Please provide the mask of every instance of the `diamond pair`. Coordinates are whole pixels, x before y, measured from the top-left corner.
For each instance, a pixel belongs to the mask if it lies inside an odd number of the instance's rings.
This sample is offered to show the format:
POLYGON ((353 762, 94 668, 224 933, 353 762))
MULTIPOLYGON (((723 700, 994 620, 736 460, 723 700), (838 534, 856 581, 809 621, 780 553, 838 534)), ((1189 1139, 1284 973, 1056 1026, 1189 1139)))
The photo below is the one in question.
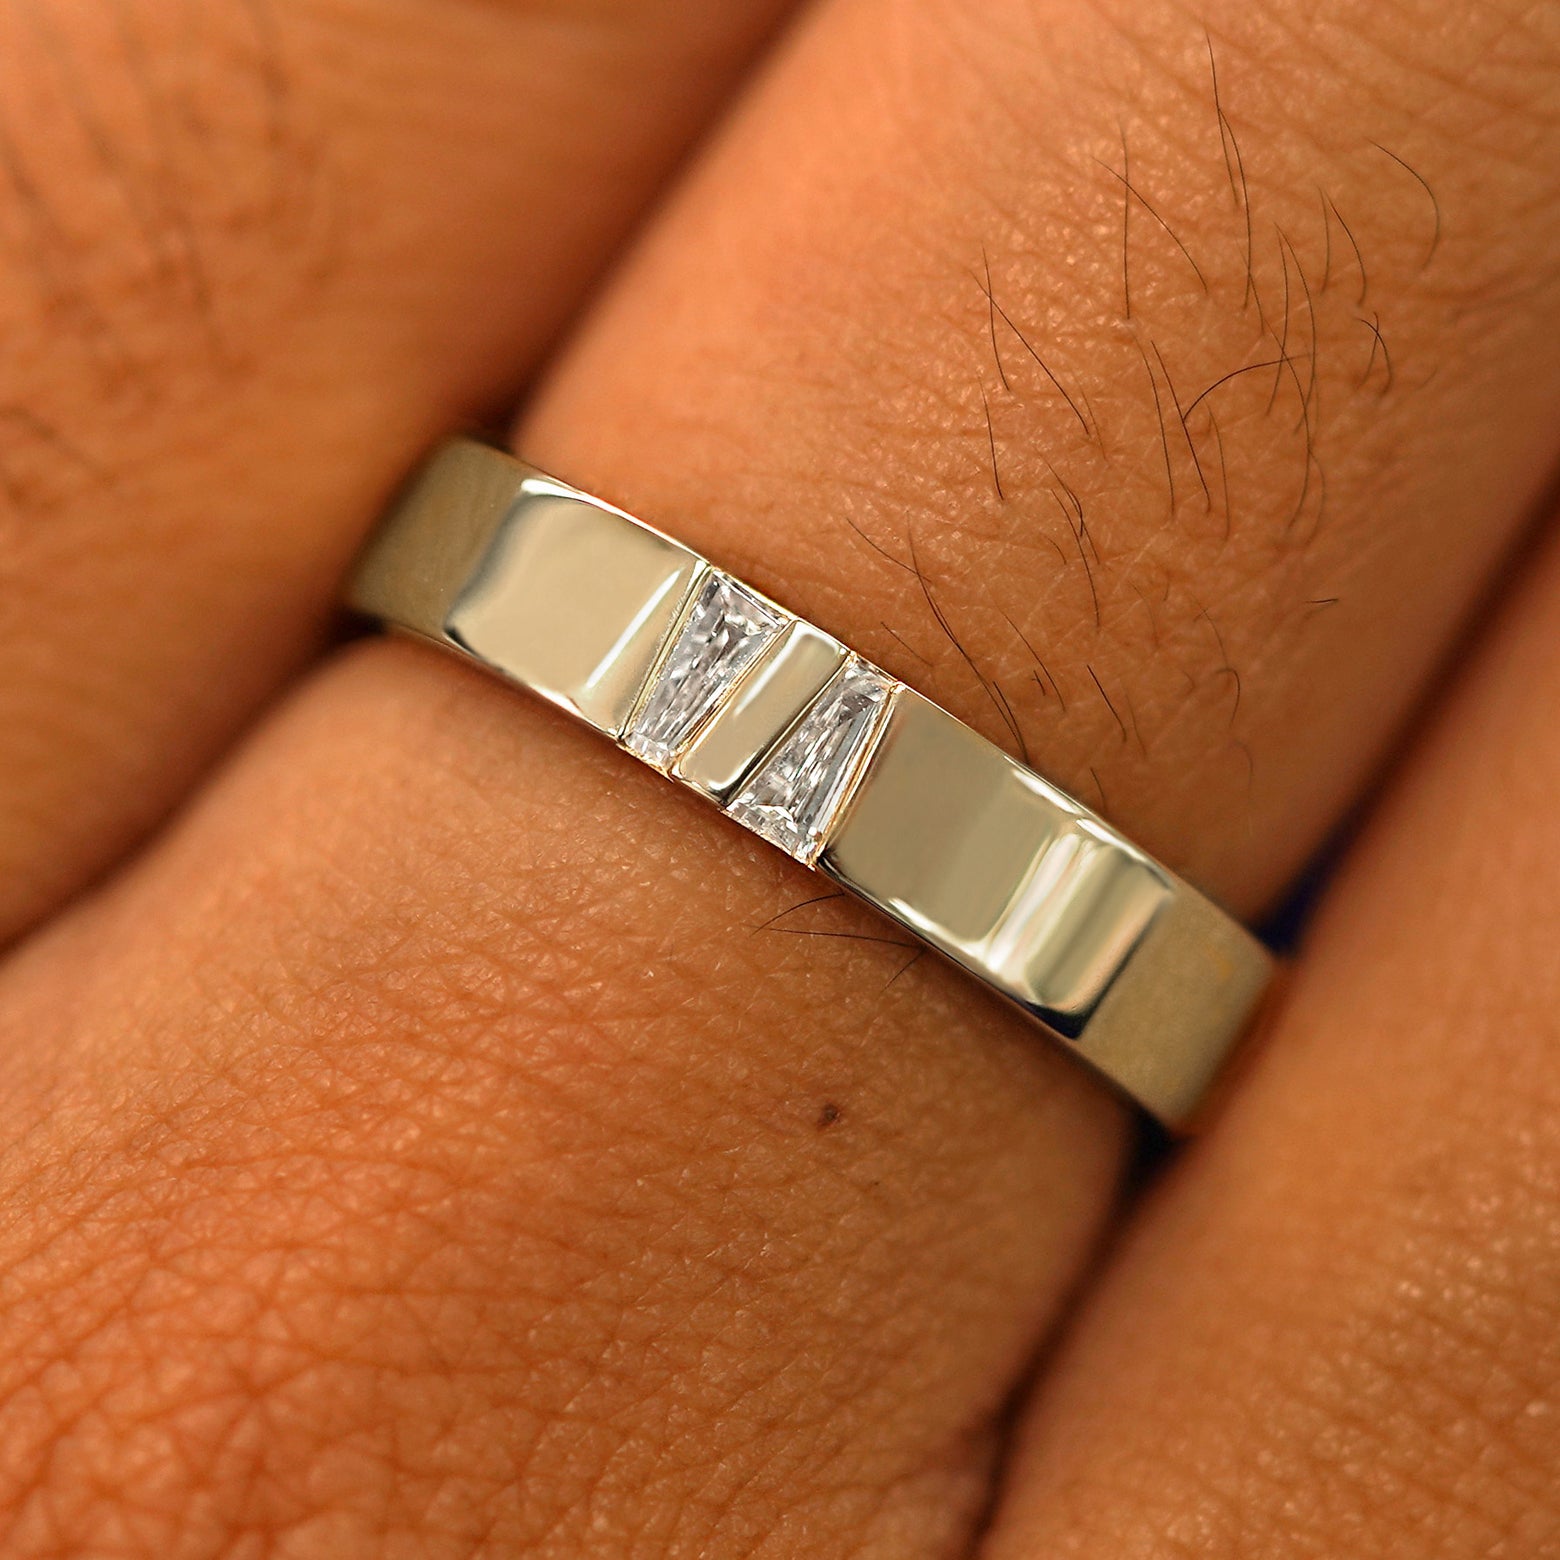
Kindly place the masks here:
MULTIPOLYGON (((752 765, 724 806, 733 818, 808 866, 814 864, 832 823, 842 809, 878 732, 896 683, 861 657, 844 653, 838 670, 752 754, 752 765)), ((713 569, 697 590, 622 739, 628 749, 663 772, 673 772, 679 758, 720 719, 750 674, 757 675, 796 619, 728 576, 713 569)))

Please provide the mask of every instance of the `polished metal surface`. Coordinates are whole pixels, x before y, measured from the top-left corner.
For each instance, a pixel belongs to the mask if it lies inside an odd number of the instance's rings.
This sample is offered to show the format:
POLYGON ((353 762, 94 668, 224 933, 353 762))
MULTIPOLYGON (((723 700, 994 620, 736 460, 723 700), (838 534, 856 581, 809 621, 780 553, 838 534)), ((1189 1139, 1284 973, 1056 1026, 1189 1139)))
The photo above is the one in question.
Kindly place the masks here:
POLYGON ((1084 807, 933 703, 652 528, 487 446, 457 440, 438 452, 404 492, 360 563, 350 597, 357 608, 464 654, 570 712, 699 792, 803 862, 818 868, 974 975, 1173 1129, 1188 1128, 1261 1000, 1272 974, 1273 960, 1250 933, 1084 807))
POLYGON ((848 812, 836 825, 819 863, 823 871, 903 924, 1061 1035, 1080 1037, 1101 999, 1172 892, 1167 875, 1100 825, 1076 803, 935 704, 907 688, 898 694, 873 759, 848 812))
POLYGON ((659 650, 708 567, 699 557, 647 528, 624 526, 623 517, 587 503, 543 478, 528 479, 479 564, 454 603, 444 628, 450 640, 482 661, 616 738, 622 731, 641 694, 659 650))
POLYGON ((838 641, 805 622, 793 621, 762 659, 746 673, 729 698, 698 733, 671 772, 713 800, 726 802, 758 762, 787 732, 844 663, 846 650, 838 641))

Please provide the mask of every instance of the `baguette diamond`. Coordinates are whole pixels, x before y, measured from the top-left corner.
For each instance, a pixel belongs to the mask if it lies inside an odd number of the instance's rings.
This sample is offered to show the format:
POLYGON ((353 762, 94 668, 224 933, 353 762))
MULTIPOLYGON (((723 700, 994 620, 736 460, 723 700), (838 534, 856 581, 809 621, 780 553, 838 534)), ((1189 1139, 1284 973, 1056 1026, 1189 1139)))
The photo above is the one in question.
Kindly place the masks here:
POLYGON ((717 708, 736 682, 786 626, 787 616, 728 576, 716 572, 705 582, 649 693, 622 740, 631 752, 660 769, 667 769, 705 719, 717 708))
POLYGON ((729 815, 808 866, 815 862, 825 835, 861 765, 860 761, 881 726, 881 717, 895 685, 885 674, 854 655, 746 783, 728 808, 729 815))

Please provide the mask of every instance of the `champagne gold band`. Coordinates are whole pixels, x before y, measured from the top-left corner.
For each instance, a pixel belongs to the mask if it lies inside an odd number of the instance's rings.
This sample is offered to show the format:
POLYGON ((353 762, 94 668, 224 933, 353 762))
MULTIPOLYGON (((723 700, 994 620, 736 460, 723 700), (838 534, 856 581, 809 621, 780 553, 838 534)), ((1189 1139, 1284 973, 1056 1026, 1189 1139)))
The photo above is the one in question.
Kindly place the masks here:
POLYGON ((657 530, 486 445, 459 439, 438 450, 405 490, 361 560, 350 594, 357 609, 459 653, 570 712, 803 862, 825 873, 991 987, 1172 1129, 1187 1130, 1269 985, 1274 963, 1261 944, 1227 915, 1083 806, 922 696, 657 530))

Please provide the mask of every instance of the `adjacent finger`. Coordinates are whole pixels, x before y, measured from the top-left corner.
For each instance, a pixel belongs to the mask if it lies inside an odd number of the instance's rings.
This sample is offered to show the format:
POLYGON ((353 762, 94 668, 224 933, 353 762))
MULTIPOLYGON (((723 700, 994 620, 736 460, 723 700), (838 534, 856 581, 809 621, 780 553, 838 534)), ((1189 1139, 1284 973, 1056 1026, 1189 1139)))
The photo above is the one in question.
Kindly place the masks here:
POLYGON ((514 7, 464 0, 429 7, 395 0, 314 0, 283 7, 227 0, 215 4, 11 5, 0 18, 0 181, 7 191, 0 243, 8 369, 0 390, 0 713, 8 760, 0 777, 0 942, 35 920, 143 832, 318 639, 343 562, 412 452, 452 421, 479 416, 521 380, 779 9, 779 0, 514 7))
POLYGON ((1560 548, 1553 545, 1357 848, 1312 937, 1288 1013, 1218 1129, 1152 1198, 1035 1409, 989 1547, 991 1560, 1193 1553, 1207 1557, 1348 1555, 1368 1560, 1551 1555, 1560 1544, 1560 974, 1555 960, 1560 833, 1552 800, 1560 789, 1560 548))

